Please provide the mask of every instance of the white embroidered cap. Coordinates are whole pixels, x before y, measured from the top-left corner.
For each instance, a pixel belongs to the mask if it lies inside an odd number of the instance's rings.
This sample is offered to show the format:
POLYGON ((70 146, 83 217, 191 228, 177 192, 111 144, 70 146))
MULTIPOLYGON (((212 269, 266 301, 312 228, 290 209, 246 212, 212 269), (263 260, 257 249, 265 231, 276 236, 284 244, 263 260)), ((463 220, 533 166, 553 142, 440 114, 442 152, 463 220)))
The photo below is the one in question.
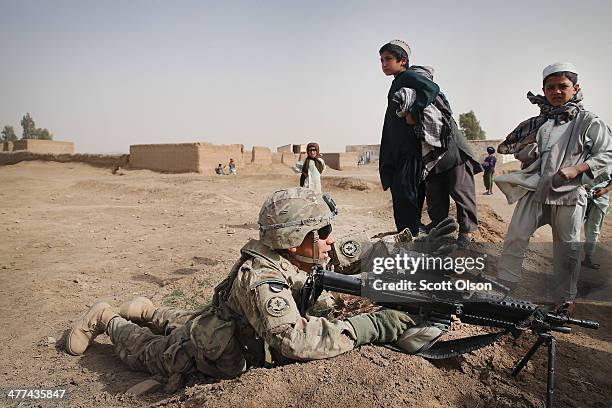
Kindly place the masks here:
POLYGON ((397 46, 403 49, 407 54, 408 58, 410 58, 411 54, 411 50, 409 45, 405 42, 401 40, 393 40, 389 42, 389 44, 397 46))
POLYGON ((543 71, 543 80, 550 75, 560 72, 569 72, 577 74, 577 70, 573 64, 568 62, 558 62, 547 66, 543 71))

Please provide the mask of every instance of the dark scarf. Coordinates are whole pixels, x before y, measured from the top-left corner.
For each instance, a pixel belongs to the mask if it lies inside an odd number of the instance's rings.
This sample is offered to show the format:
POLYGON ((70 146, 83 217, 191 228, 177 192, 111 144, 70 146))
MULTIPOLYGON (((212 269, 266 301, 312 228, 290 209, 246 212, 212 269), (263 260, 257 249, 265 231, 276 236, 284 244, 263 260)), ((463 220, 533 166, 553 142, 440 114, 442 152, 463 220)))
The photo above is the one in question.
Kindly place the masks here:
POLYGON ((555 125, 560 125, 573 120, 580 111, 585 110, 581 102, 583 99, 582 92, 579 90, 570 101, 559 107, 554 107, 541 95, 535 95, 531 92, 528 92, 527 97, 532 104, 537 104, 540 108, 540 114, 522 122, 515 128, 497 148, 497 152, 503 154, 515 154, 528 144, 536 142, 536 136, 539 129, 548 119, 555 119, 555 125))
POLYGON ((307 155, 303 163, 302 167, 302 171, 300 179, 300 186, 303 186, 305 181, 308 177, 308 174, 310 161, 314 161, 316 167, 320 173, 323 171, 323 165, 319 159, 320 158, 319 149, 319 145, 313 142, 312 143, 308 143, 307 148, 307 155), (312 147, 316 148, 317 153, 314 159, 308 155, 308 150, 312 147))

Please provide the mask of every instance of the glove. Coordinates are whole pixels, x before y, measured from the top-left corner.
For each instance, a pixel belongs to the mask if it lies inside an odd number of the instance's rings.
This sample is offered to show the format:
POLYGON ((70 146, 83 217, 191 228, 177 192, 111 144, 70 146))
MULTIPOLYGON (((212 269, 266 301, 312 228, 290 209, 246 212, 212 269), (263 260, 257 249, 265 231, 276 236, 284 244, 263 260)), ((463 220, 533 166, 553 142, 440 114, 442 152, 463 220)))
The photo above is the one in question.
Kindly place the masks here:
POLYGON ((429 234, 423 234, 418 236, 414 241, 417 242, 431 242, 449 240, 456 240, 457 236, 457 231, 459 230, 459 226, 456 220, 452 217, 447 217, 430 230, 429 234))
POLYGON ((354 329, 357 337, 355 346, 372 343, 389 343, 397 341, 408 327, 414 325, 414 322, 407 313, 388 309, 360 315, 349 318, 348 321, 354 329))
POLYGON ((414 241, 415 243, 414 250, 420 252, 428 253, 437 256, 447 255, 457 249, 457 245, 455 244, 458 234, 459 225, 455 219, 451 217, 447 217, 430 230, 429 234, 420 234, 414 241))
POLYGON ((438 327, 424 323, 417 326, 407 329, 400 337, 394 345, 409 354, 415 354, 427 350, 441 338, 448 330, 443 330, 438 327))

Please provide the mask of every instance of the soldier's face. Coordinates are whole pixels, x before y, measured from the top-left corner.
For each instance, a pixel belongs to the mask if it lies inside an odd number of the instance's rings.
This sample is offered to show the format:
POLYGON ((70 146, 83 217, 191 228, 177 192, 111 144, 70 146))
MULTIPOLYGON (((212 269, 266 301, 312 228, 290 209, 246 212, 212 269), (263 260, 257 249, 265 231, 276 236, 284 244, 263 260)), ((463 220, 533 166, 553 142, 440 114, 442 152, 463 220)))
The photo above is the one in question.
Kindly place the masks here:
MULTIPOLYGON (((329 252, 335 242, 335 238, 332 232, 324 239, 319 239, 317 243, 319 255, 319 260, 323 261, 327 261, 329 258, 329 252)), ((313 234, 309 233, 299 247, 296 247, 294 253, 305 257, 312 258, 313 254, 313 234)))

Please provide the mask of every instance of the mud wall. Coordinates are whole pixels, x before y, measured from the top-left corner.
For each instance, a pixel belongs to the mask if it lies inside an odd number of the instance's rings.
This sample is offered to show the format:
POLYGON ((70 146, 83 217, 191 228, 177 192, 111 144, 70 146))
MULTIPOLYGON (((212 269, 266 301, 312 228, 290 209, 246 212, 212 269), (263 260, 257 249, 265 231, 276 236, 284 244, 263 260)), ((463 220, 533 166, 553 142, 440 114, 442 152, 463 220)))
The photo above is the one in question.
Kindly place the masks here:
POLYGON ((291 152, 282 152, 281 159, 281 163, 291 166, 293 166, 298 159, 298 155, 291 152))
POLYGON ((270 149, 266 147, 257 146, 253 146, 251 159, 251 163, 256 164, 272 164, 272 154, 270 149))
POLYGON ((340 153, 328 153, 322 154, 322 157, 328 167, 338 170, 343 170, 349 168, 357 167, 358 153, 354 152, 342 152, 340 153))
POLYGON ((291 144, 287 144, 289 145, 285 145, 278 147, 277 148, 276 152, 293 152, 293 145, 291 144))
POLYGON ((380 144, 365 144, 363 145, 346 145, 345 150, 347 152, 353 152, 357 153, 357 159, 360 155, 364 155, 368 150, 370 153, 370 161, 379 160, 380 150, 380 144))
POLYGON ((207 143, 198 143, 199 157, 198 171, 205 174, 209 173, 214 174, 215 167, 220 163, 224 166, 228 166, 230 158, 232 158, 238 168, 244 164, 243 155, 244 147, 242 144, 218 145, 207 143))
POLYGON ((84 163, 99 167, 106 167, 115 169, 119 167, 127 167, 129 155, 125 154, 121 155, 76 154, 49 154, 35 153, 27 151, 14 151, 12 152, 0 152, 0 165, 10 165, 18 163, 22 161, 33 161, 37 160, 44 161, 52 161, 65 163, 72 162, 84 163))
POLYGON ((66 154, 74 154, 74 143, 70 142, 55 141, 49 140, 23 139, 13 142, 13 150, 16 151, 25 150, 34 153, 66 154))
POLYGON ((215 167, 220 163, 227 166, 231 157, 239 168, 243 163, 243 145, 239 144, 225 145, 216 145, 207 143, 193 142, 195 143, 130 145, 130 168, 137 169, 147 169, 155 171, 172 173, 195 172, 214 174, 215 167))
POLYGON ((135 169, 145 169, 163 172, 177 173, 184 172, 199 172, 200 155, 198 143, 184 143, 180 144, 156 144, 130 145, 130 168, 135 169))
POLYGON ((8 141, 4 141, 6 142, 3 142, 3 147, 2 151, 8 152, 9 151, 13 151, 13 142, 8 141))

